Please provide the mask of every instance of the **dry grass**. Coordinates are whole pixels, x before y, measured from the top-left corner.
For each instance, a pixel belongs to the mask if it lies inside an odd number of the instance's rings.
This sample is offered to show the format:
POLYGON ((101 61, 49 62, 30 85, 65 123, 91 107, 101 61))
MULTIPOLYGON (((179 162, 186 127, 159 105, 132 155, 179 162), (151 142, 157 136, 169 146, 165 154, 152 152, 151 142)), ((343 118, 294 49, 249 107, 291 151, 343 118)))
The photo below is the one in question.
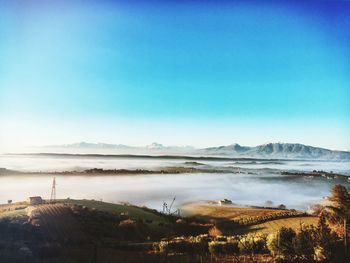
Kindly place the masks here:
POLYGON ((24 221, 26 221, 28 217, 27 218, 27 213, 26 209, 19 209, 17 210, 13 210, 2 212, 0 212, 0 219, 21 220, 20 221, 26 222, 24 221))
POLYGON ((217 218, 222 218, 232 220, 236 220, 241 218, 263 216, 277 214, 286 210, 275 209, 253 208, 247 207, 243 207, 221 206, 217 205, 203 204, 192 203, 182 207, 183 213, 188 216, 199 216, 217 218))
POLYGON ((298 232, 299 231, 300 231, 301 226, 312 225, 317 225, 318 219, 318 217, 312 216, 308 216, 306 217, 296 217, 280 219, 273 220, 259 224, 249 227, 249 232, 257 232, 266 234, 273 233, 277 232, 281 227, 289 227, 293 229, 298 232))
POLYGON ((12 211, 17 210, 24 209, 29 206, 28 205, 26 202, 15 202, 17 203, 7 204, 0 204, 0 213, 8 211, 12 211))
POLYGON ((8 219, 14 221, 12 222, 17 222, 21 223, 25 222, 28 218, 26 209, 28 206, 26 202, 17 202, 19 203, 8 204, 4 204, 0 205, 0 219, 8 219))

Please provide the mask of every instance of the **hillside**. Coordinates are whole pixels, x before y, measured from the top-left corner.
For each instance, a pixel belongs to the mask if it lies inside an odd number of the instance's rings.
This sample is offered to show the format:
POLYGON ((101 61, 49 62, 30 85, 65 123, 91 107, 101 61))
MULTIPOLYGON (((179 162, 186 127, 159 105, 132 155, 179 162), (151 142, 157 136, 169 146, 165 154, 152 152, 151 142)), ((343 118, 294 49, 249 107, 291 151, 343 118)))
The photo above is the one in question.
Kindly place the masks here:
MULTIPOLYGON (((46 262, 65 262, 68 257, 73 262, 115 262, 122 257, 124 263, 145 262, 227 262, 228 258, 239 257, 245 262, 259 262, 249 260, 250 251, 243 247, 240 255, 233 254, 227 250, 222 257, 217 255, 208 246, 215 244, 221 245, 225 242, 243 242, 247 237, 262 238, 267 234, 276 233, 282 226, 289 227, 299 232, 301 225, 317 225, 318 218, 297 211, 277 208, 247 207, 237 207, 230 205, 216 205, 212 202, 208 203, 191 203, 182 207, 183 217, 166 215, 150 209, 131 205, 107 203, 93 200, 83 200, 63 199, 51 204, 47 203, 31 206, 24 202, 0 205, 0 262, 16 262, 37 263, 44 257, 46 262), (164 261, 164 257, 169 257, 169 261, 164 261), (172 254, 167 255, 166 250, 172 254)), ((271 259, 266 250, 261 250, 257 256, 271 259)))
POLYGON ((301 222, 305 225, 316 225, 319 217, 311 216, 300 211, 272 208, 248 207, 221 206, 204 203, 190 203, 182 207, 184 208, 182 210, 185 216, 192 216, 204 219, 209 221, 214 220, 224 223, 221 231, 225 231, 225 225, 232 226, 232 221, 237 225, 227 230, 231 234, 262 233, 267 234, 276 232, 283 226, 292 227, 295 231, 299 231, 301 222))

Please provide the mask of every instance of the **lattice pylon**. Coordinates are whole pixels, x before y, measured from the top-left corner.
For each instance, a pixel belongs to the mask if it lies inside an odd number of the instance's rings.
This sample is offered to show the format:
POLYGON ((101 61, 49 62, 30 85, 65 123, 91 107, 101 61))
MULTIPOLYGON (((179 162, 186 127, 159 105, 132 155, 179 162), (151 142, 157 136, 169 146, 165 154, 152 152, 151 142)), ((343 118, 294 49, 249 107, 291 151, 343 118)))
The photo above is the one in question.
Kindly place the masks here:
POLYGON ((55 201, 56 199, 56 181, 54 176, 53 180, 51 192, 50 203, 55 201))

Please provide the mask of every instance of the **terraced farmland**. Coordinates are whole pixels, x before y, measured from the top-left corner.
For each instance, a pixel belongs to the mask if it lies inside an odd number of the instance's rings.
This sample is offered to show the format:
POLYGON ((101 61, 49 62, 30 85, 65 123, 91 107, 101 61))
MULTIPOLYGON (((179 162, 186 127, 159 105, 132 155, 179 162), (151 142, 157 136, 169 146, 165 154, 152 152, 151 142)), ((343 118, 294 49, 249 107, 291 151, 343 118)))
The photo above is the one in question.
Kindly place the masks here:
POLYGON ((234 234, 243 234, 249 232, 253 232, 272 233, 278 231, 282 226, 286 227, 290 227, 297 231, 300 229, 301 224, 306 225, 317 224, 318 218, 319 217, 309 216, 302 212, 287 210, 243 207, 223 206, 204 204, 203 203, 199 204, 194 203, 184 206, 183 209, 184 213, 188 216, 194 216, 204 218, 208 220, 212 219, 219 220, 227 220, 236 222, 241 226, 233 230, 234 234))
POLYGON ((225 206, 213 205, 201 203, 200 204, 194 203, 186 205, 181 209, 185 215, 192 216, 197 216, 217 218, 221 218, 238 221, 249 218, 253 218, 274 217, 272 216, 280 217, 287 214, 296 215, 302 214, 300 212, 278 209, 255 208, 247 207, 241 207, 225 206))
POLYGON ((61 204, 45 204, 33 208, 29 213, 30 223, 34 226, 38 226, 41 233, 45 238, 52 240, 78 240, 82 239, 84 235, 77 220, 73 217, 72 210, 67 205, 61 204))

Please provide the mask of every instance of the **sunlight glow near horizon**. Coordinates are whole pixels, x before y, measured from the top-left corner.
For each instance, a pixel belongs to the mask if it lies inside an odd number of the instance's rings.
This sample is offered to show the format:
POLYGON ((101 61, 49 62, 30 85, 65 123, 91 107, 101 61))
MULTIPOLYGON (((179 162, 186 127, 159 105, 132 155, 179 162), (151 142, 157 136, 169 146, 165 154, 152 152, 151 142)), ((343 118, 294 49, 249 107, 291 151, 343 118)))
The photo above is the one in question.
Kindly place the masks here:
POLYGON ((127 1, 64 1, 59 3, 10 1, 0 1, 0 148, 4 151, 28 146, 86 141, 143 145, 156 141, 168 145, 190 145, 202 147, 235 143, 254 145, 269 142, 295 142, 350 151, 350 2, 315 1, 311 3, 266 1, 205 2, 200 4, 195 1, 178 3, 174 1, 138 1, 132 4, 127 1))

